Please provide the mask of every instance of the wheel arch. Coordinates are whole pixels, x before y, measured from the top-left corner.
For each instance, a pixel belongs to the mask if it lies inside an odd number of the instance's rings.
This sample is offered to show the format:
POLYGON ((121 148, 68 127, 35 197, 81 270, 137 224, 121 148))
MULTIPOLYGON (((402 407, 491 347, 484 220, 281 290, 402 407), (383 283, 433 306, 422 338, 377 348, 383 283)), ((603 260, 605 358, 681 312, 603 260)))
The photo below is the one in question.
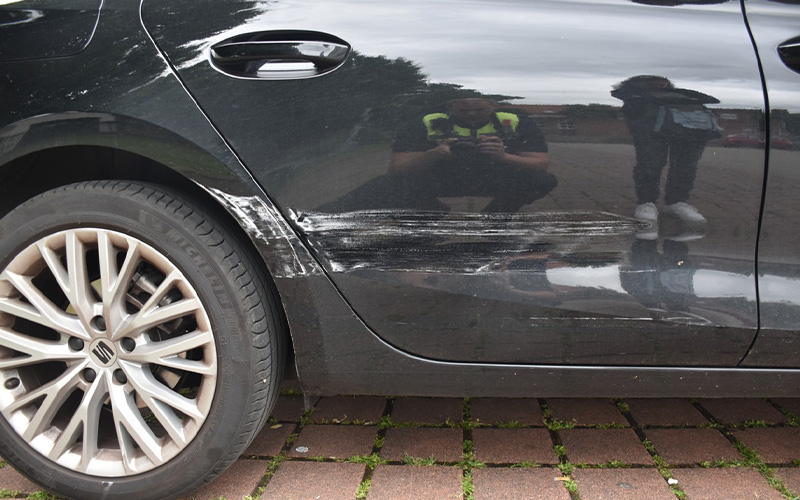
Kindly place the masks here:
MULTIPOLYGON (((184 195, 224 222, 225 228, 243 243, 253 255, 254 261, 261 265, 271 286, 282 303, 285 299, 275 284, 275 272, 286 268, 282 261, 298 261, 297 256, 284 254, 297 245, 284 245, 276 250, 268 248, 263 237, 254 233, 254 225, 241 220, 242 212, 222 194, 233 191, 258 196, 258 190, 245 171, 233 171, 226 162, 215 157, 188 141, 168 131, 146 128, 144 122, 103 114, 69 113, 64 117, 51 117, 47 120, 31 119, 0 131, 0 152, 5 141, 17 142, 10 154, 0 154, 0 218, 27 200, 52 189, 79 182, 115 179, 155 184, 184 195), (21 130, 25 132, 16 136, 8 131, 21 130), (91 134, 86 134, 86 122, 90 123, 91 134), (98 128, 97 123, 113 125, 98 128)), ((292 337, 288 332, 287 311, 280 307, 286 333, 283 343, 287 360, 293 360, 295 355, 292 337)))

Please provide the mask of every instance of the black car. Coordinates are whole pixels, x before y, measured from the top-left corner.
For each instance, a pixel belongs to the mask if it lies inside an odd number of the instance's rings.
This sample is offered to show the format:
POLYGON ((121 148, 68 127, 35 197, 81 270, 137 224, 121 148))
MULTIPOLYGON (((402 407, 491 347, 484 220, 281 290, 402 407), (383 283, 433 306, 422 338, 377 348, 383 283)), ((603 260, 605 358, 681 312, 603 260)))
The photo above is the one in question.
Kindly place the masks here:
POLYGON ((216 476, 235 460, 266 421, 287 366, 294 367, 307 397, 341 394, 645 397, 797 396, 800 392, 800 230, 798 150, 771 146, 771 137, 797 144, 800 132, 800 8, 794 2, 699 0, 463 0, 194 0, 7 0, 0 5, 0 454, 24 474, 57 494, 78 499, 158 499, 182 496, 216 476), (731 149, 725 137, 753 137, 731 149))

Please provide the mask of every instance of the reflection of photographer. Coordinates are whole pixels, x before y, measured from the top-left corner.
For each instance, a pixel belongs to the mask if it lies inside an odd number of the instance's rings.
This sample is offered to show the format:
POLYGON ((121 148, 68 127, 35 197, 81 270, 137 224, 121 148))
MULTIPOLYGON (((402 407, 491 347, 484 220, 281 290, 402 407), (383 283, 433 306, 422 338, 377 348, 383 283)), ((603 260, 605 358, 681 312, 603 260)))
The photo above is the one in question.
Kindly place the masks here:
POLYGON ((497 104, 489 99, 469 98, 448 102, 444 112, 431 113, 404 125, 398 133, 393 149, 390 171, 410 208, 440 210, 446 207, 437 197, 488 196, 494 198, 483 211, 490 212, 516 212, 524 205, 544 196, 558 184, 555 177, 546 172, 549 162, 546 143, 536 123, 528 117, 506 112, 497 111, 497 104))

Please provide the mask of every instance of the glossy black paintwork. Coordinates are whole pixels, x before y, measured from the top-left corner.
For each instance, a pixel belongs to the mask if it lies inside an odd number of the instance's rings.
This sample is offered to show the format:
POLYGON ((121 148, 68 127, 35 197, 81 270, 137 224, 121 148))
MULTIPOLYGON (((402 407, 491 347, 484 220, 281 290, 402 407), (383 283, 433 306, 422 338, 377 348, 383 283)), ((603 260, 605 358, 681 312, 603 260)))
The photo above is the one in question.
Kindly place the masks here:
POLYGON ((14 0, 0 5, 0 61, 11 61, 75 55, 88 45, 93 34, 103 0, 14 0))
MULTIPOLYGON (((307 12, 296 2, 210 2, 197 6, 146 3, 144 19, 184 81, 177 79, 139 23, 136 3, 107 0, 92 44, 73 58, 0 64, 0 191, 5 199, 17 186, 42 183, 42 165, 25 163, 24 172, 11 167, 38 151, 82 144, 127 151, 152 159, 196 183, 238 223, 262 256, 277 285, 291 330, 300 380, 308 394, 355 393, 506 396, 795 395, 800 376, 796 370, 709 369, 736 364, 755 335, 756 315, 753 259, 763 166, 758 117, 763 104, 752 49, 742 37, 738 5, 655 7, 625 3, 588 8, 587 14, 605 23, 574 22, 554 3, 539 18, 554 23, 560 43, 541 41, 539 51, 526 48, 535 32, 490 22, 477 31, 468 51, 446 43, 465 26, 442 21, 440 31, 421 24, 400 37, 377 21, 390 18, 396 26, 419 18, 415 2, 381 4, 372 23, 364 25, 362 9, 375 3, 324 3, 307 12), (525 96, 546 126, 555 175, 560 182, 548 211, 538 205, 494 219, 479 212, 486 199, 451 199, 457 209, 427 220, 419 209, 409 218, 396 209, 343 216, 357 240, 331 228, 338 215, 317 209, 386 172, 394 129, 378 134, 364 108, 391 115, 399 109, 386 96, 407 96, 396 117, 438 103, 455 89, 438 83, 458 84, 490 93, 525 96), (692 200, 700 207, 717 207, 702 238, 679 242, 680 224, 664 219, 657 240, 636 239, 641 224, 631 217, 633 149, 610 86, 636 74, 666 74, 678 84, 717 97, 722 103, 714 107, 753 123, 754 147, 735 150, 709 144, 692 200), (247 82, 247 95, 209 66, 204 50, 213 42, 253 30, 277 28, 265 16, 278 12, 283 28, 324 31, 335 24, 358 53, 336 73, 301 82, 247 82), (665 60, 653 59, 662 37, 651 23, 668 28, 670 19, 688 23, 667 38, 702 32, 719 21, 733 31, 709 33, 712 67, 699 73, 697 40, 687 39, 665 60), (630 16, 629 32, 642 35, 639 48, 603 28, 630 16), (406 350, 444 359, 490 359, 507 363, 437 362, 392 347, 378 333, 406 350), (408 226, 428 230, 448 220, 446 235, 406 237, 408 226), (604 49, 602 59, 584 51, 609 38, 629 52, 604 49), (412 58, 430 78, 422 88, 401 56, 412 58), (575 137, 559 127, 565 112, 581 118, 575 137), (697 365, 693 368, 587 366, 582 364, 697 365), (166 14, 184 14, 183 22, 167 26, 166 14), (428 321, 443 310, 452 316, 434 324, 428 321), (249 143, 261 148, 263 155, 242 152, 249 143), (384 141, 382 147, 369 152, 370 140, 384 141), (498 46, 517 56, 510 64, 498 46), (399 226, 401 230, 387 238, 384 230, 399 226), (440 42, 426 50, 425 38, 440 42), (552 103, 573 108, 552 110, 552 103)), ((488 19, 487 11, 507 8, 506 23, 526 23, 527 2, 471 2, 456 13, 457 20, 488 19)), ((797 366, 794 354, 779 358, 776 348, 795 331, 787 327, 764 366, 797 366)), ((762 278, 792 279, 785 260, 773 273, 762 270, 762 278)), ((426 1, 423 11, 433 18, 452 20, 453 12, 432 10, 426 1)), ((784 257, 791 255, 785 240, 775 242, 784 257)), ((788 302, 775 293, 772 303, 783 308, 788 302)), ((113 176, 113 170, 79 175, 113 176)), ((57 182, 70 182, 68 171, 57 182)))
POLYGON ((779 57, 778 46, 800 35, 800 13, 797 5, 758 1, 748 1, 746 5, 748 17, 761 58, 769 97, 770 115, 770 131, 769 166, 758 258, 761 331, 745 364, 752 366, 795 366, 800 358, 800 340, 797 336, 797 329, 800 324, 800 257, 800 231, 797 214, 800 204, 797 194, 800 187, 800 152, 797 148, 797 135, 800 131, 800 75, 785 66, 779 57))
POLYGON ((613 86, 635 75, 664 75, 696 94, 708 94, 726 134, 743 133, 762 138, 763 95, 755 56, 738 3, 657 7, 622 1, 606 4, 563 2, 474 2, 455 10, 452 3, 405 1, 389 5, 351 1, 322 4, 311 2, 240 2, 241 12, 250 12, 247 25, 207 16, 192 23, 176 22, 192 14, 181 6, 145 1, 142 19, 193 95, 250 170, 306 240, 356 312, 382 339, 403 350, 432 359, 480 362, 734 366, 744 357, 756 334, 757 318, 754 260, 764 166, 763 150, 758 146, 734 152, 717 139, 706 148, 690 200, 711 217, 706 228, 691 228, 665 217, 649 245, 641 243, 646 227, 631 217, 636 203, 631 172, 636 153, 613 86), (449 99, 486 95, 507 103, 503 108, 532 114, 548 134, 550 170, 559 185, 546 196, 509 213, 486 214, 492 194, 475 188, 506 174, 508 187, 522 181, 505 169, 472 176, 476 185, 443 189, 444 196, 419 194, 432 183, 457 185, 451 176, 416 181, 393 173, 392 141, 410 119, 438 110, 449 99), (207 60, 209 47, 226 39, 276 30, 316 30, 336 36, 350 43, 354 52, 342 68, 322 77, 278 82, 234 79, 213 70, 207 60))

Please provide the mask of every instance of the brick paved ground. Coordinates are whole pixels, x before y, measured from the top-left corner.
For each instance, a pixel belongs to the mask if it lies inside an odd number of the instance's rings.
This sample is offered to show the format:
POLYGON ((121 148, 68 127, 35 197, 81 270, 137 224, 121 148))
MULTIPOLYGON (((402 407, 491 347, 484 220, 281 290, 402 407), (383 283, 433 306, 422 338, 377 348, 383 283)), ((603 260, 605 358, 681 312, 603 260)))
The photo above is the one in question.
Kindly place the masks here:
MULTIPOLYGON (((763 400, 755 399, 690 400, 680 399, 476 399, 343 397, 320 399, 310 413, 303 412, 302 398, 291 388, 284 391, 269 423, 233 467, 210 485, 194 494, 194 500, 296 500, 379 499, 474 500, 531 499, 566 500, 685 499, 724 500, 797 498, 800 489, 800 399, 763 400)), ((25 498, 39 490, 7 465, 0 469, 0 485, 6 498, 25 498)))

